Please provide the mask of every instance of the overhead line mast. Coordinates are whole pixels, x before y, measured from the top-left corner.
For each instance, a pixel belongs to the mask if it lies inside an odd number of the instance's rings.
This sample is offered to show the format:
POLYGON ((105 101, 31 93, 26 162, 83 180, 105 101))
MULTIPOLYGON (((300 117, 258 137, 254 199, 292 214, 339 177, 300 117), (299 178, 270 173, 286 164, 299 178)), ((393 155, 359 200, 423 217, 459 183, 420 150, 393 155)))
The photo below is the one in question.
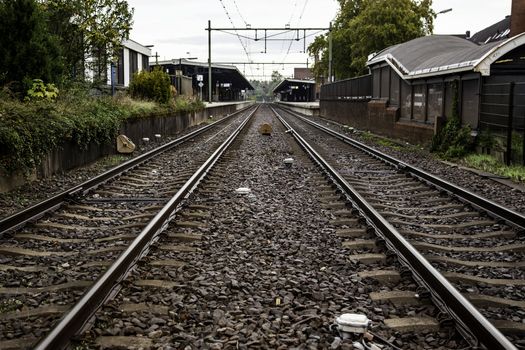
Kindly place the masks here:
MULTIPOLYGON (((258 31, 264 31, 264 34, 265 46, 268 39, 267 31, 295 31, 298 33, 303 30, 303 39, 307 38, 306 31, 329 31, 329 41, 331 44, 332 30, 331 22, 328 28, 316 27, 303 27, 305 28, 298 27, 294 28, 288 27, 283 28, 279 27, 274 28, 262 27, 253 28, 249 27, 245 28, 223 28, 225 27, 215 28, 211 28, 211 19, 208 22, 208 28, 205 29, 208 31, 208 68, 209 72, 208 76, 209 82, 209 102, 212 102, 211 87, 212 72, 211 63, 211 31, 218 31, 225 32, 234 30, 236 35, 240 41, 240 37, 237 31, 255 31, 255 37, 251 37, 252 40, 256 41, 261 39, 257 37, 258 31)), ((329 82, 332 78, 332 45, 329 45, 329 82)), ((245 50, 249 62, 252 61, 245 50)), ((288 39, 292 41, 296 39, 288 39)), ((251 38, 249 37, 245 36, 246 38, 251 38)))

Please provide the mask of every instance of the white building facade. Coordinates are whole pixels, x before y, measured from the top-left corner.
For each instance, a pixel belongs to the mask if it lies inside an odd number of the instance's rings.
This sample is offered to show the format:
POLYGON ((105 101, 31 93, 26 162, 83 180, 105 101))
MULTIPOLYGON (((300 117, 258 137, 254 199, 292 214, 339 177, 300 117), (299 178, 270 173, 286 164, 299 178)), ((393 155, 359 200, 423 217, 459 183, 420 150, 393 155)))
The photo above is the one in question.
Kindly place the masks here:
MULTIPOLYGON (((120 86, 128 87, 132 78, 134 73, 143 70, 149 70, 149 58, 151 55, 151 49, 132 40, 125 40, 115 67, 115 85, 120 86)), ((109 67, 108 81, 108 85, 111 85, 111 67, 109 67)))

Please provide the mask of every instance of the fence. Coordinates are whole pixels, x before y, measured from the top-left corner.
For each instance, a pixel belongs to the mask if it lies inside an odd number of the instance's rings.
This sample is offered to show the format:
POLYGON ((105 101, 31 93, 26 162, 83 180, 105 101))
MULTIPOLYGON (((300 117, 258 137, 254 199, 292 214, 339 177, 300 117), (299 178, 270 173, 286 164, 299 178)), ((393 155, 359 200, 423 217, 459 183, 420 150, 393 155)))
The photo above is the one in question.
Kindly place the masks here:
POLYGON ((481 104, 479 129, 483 132, 502 136, 505 140, 504 146, 505 150, 505 161, 508 166, 512 161, 516 162, 520 162, 525 165, 525 82, 511 82, 507 83, 493 83, 483 84, 481 95, 481 104))
POLYGON ((322 101, 338 101, 371 99, 372 91, 372 75, 371 74, 353 78, 347 79, 327 84, 321 86, 320 99, 322 101))

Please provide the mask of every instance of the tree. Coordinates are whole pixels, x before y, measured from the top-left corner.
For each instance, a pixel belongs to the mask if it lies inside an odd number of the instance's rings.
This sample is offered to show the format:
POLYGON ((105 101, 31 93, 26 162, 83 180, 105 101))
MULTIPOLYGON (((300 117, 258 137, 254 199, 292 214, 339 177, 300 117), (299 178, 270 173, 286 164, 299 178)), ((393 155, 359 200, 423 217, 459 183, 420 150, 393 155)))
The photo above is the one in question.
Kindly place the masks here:
POLYGON ((105 73, 109 61, 115 61, 118 57, 123 40, 127 39, 132 26, 133 10, 125 0, 41 0, 49 13, 50 22, 55 33, 60 36, 62 45, 67 49, 67 65, 74 76, 79 67, 85 69, 86 62, 90 61, 93 68, 100 73, 105 73))
MULTIPOLYGON (((432 0, 339 0, 340 9, 332 28, 333 53, 332 58, 333 72, 337 78, 347 78, 366 73, 366 63, 368 55, 381 50, 389 46, 432 33, 435 15, 431 8, 432 0)), ((307 50, 315 59, 313 70, 317 78, 321 76, 328 76, 328 39, 326 35, 317 37, 307 50)))
POLYGON ((431 8, 431 0, 424 0, 418 3, 408 0, 393 0, 383 1, 373 0, 368 2, 359 15, 349 22, 348 28, 348 32, 350 40, 351 59, 350 70, 359 74, 364 74, 368 55, 390 46, 432 33, 434 13, 431 8))
POLYGON ((273 99, 273 89, 283 80, 283 76, 277 71, 273 71, 271 75, 271 80, 267 81, 251 80, 250 83, 255 89, 254 93, 256 100, 261 101, 266 100, 264 101, 269 101, 273 99))
POLYGON ((36 0, 0 0, 0 57, 0 85, 9 83, 14 91, 18 93, 24 93, 28 89, 32 79, 39 79, 49 82, 57 82, 61 78, 62 70, 61 54, 57 38, 49 33, 47 29, 44 14, 36 0))

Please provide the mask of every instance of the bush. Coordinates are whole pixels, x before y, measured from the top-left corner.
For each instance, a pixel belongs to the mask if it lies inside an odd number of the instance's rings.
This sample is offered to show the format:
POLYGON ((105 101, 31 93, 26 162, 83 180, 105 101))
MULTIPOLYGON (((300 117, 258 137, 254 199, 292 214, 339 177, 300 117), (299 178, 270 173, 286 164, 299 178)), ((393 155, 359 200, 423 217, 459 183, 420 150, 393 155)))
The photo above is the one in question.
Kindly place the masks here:
POLYGON ((178 112, 191 112, 200 110, 204 109, 204 105, 202 101, 198 100, 194 100, 181 96, 180 96, 174 100, 174 109, 178 112))
POLYGON ((453 95, 452 114, 443 128, 438 133, 433 136, 431 144, 431 151, 439 153, 442 156, 447 159, 458 158, 464 156, 469 153, 474 149, 474 143, 471 134, 471 130, 469 126, 462 126, 458 111, 459 106, 457 84, 455 81, 453 84, 453 95))
POLYGON ((129 87, 129 90, 132 97, 142 99, 152 100, 161 103, 167 103, 173 98, 169 76, 159 68, 156 68, 152 71, 142 71, 135 73, 129 87))
POLYGON ((44 100, 53 101, 57 98, 59 89, 53 84, 46 84, 40 79, 34 79, 31 89, 28 90, 25 98, 24 99, 25 101, 38 100, 44 100))
POLYGON ((112 141, 124 120, 135 118, 146 118, 153 115, 168 115, 178 112, 187 112, 201 110, 203 106, 202 102, 183 99, 172 100, 167 104, 160 104, 156 102, 132 99, 128 96, 113 97, 90 97, 88 85, 76 84, 67 89, 62 89, 55 102, 43 99, 22 102, 15 97, 11 97, 8 89, 0 90, 0 171, 8 174, 17 171, 29 171, 39 164, 49 152, 61 146, 66 141, 72 142, 85 149, 90 142, 101 143, 112 141))

